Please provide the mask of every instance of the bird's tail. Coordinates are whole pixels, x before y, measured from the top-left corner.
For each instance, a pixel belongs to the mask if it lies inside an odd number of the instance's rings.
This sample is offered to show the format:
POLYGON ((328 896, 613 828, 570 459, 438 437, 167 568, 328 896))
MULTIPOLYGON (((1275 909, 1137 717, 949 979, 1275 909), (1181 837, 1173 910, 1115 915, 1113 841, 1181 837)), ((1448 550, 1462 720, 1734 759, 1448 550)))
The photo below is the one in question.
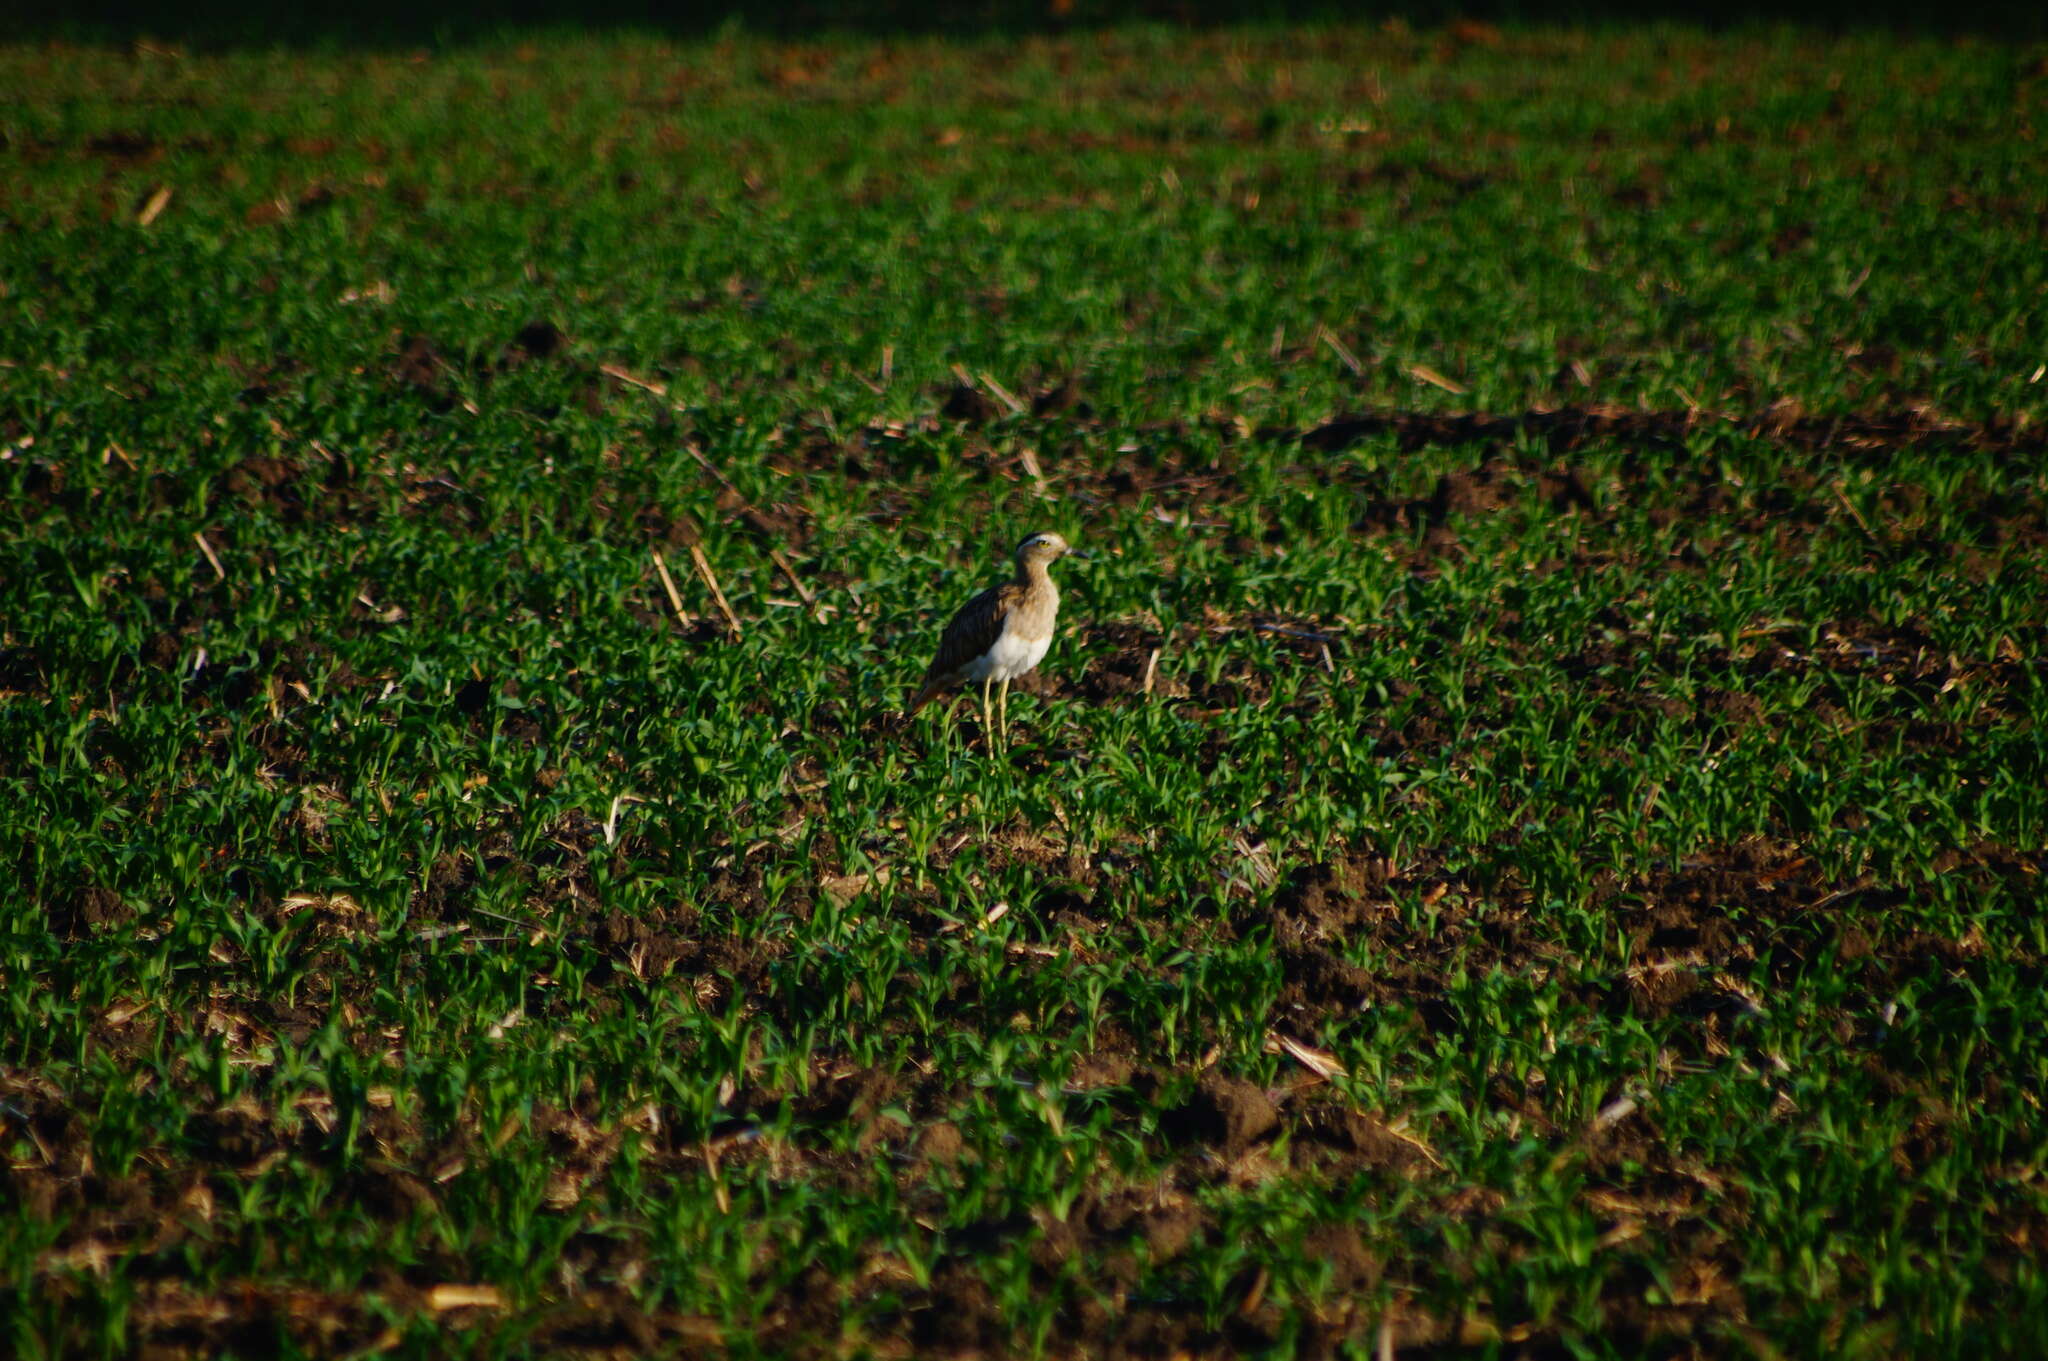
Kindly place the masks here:
POLYGON ((935 682, 926 682, 919 689, 904 710, 905 719, 912 717, 942 691, 943 686, 935 682))

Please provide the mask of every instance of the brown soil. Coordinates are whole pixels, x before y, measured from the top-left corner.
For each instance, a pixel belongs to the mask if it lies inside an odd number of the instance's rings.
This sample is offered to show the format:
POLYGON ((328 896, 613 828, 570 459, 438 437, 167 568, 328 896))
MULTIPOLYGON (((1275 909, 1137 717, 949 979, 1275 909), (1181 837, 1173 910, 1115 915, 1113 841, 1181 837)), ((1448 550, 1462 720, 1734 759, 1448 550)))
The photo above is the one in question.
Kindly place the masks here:
POLYGON ((1877 458, 1906 446, 1979 449, 2019 456, 2048 450, 2048 430, 2001 422, 1961 425, 1915 410, 1819 418, 1780 406, 1752 416, 1696 411, 1637 411, 1624 408, 1566 407, 1510 414, 1390 412, 1344 417, 1305 432, 1276 429, 1259 432, 1270 439, 1298 438, 1305 447, 1331 453, 1369 438, 1392 433, 1404 449, 1497 442, 1508 443, 1526 432, 1544 437, 1553 453, 1566 453, 1594 439, 1683 450, 1687 438, 1704 429, 1726 427, 1802 450, 1822 449, 1877 458))

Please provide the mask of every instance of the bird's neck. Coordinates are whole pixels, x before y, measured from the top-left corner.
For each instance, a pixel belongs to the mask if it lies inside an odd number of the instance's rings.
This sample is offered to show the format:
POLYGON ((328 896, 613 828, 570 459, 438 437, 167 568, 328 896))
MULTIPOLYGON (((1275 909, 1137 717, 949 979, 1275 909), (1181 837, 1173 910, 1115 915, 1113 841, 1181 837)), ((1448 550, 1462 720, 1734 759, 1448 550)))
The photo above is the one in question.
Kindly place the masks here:
POLYGON ((1057 587, 1050 576, 1047 563, 1035 560, 1019 560, 1016 570, 1016 582, 1027 590, 1038 592, 1049 592, 1056 597, 1057 587))

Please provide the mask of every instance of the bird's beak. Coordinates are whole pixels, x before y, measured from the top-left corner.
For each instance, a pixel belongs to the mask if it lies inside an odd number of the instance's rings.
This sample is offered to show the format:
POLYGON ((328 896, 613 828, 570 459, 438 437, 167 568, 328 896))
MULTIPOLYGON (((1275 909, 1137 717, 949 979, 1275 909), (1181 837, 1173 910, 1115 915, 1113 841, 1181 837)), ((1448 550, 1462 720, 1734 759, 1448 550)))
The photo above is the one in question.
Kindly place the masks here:
POLYGON ((1093 553, 1086 551, 1073 549, 1069 548, 1066 555, 1086 561, 1092 561, 1094 557, 1093 553))

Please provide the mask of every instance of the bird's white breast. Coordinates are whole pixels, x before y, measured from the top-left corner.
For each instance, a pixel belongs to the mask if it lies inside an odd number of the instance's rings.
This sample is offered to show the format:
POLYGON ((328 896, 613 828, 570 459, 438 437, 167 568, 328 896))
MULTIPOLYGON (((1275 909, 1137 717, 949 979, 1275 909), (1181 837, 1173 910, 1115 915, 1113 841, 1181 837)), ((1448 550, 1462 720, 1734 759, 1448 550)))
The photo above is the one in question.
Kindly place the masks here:
POLYGON ((989 651, 969 664, 964 671, 965 678, 972 683, 978 684, 984 681, 1002 682, 1012 680, 1030 671, 1043 659, 1051 642, 1050 634, 1036 638, 1024 638, 1008 630, 999 635, 989 651))

